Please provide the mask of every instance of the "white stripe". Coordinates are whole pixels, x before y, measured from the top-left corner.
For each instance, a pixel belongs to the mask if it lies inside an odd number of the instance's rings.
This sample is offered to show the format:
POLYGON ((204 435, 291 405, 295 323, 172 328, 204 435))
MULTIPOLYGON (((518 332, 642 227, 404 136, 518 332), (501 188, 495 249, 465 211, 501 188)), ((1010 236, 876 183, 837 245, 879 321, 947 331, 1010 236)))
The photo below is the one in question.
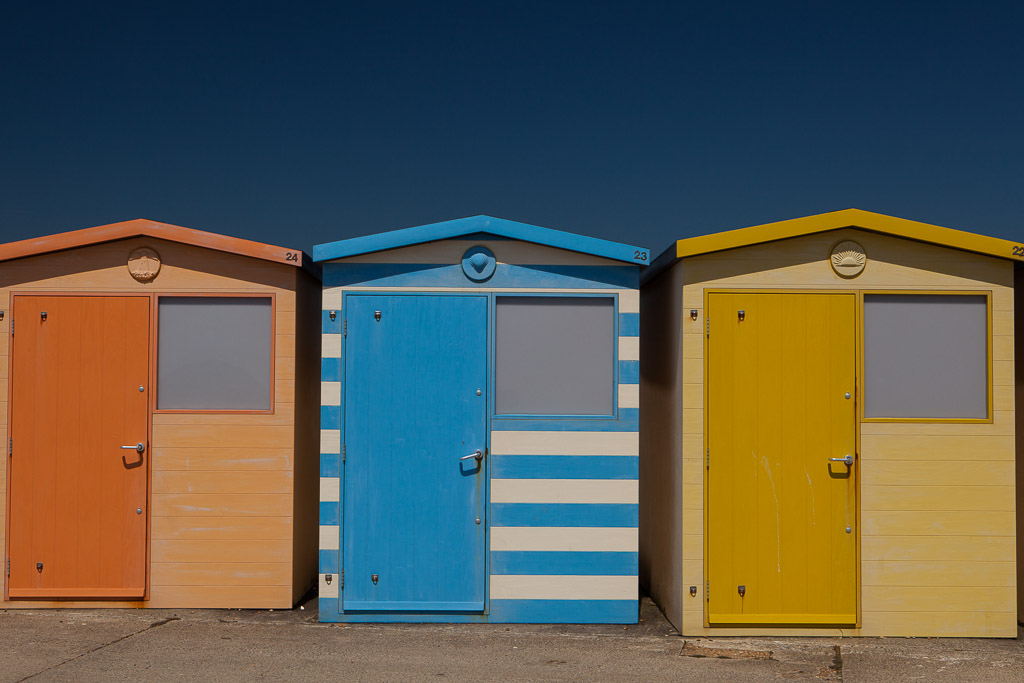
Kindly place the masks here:
POLYGON ((491 551, 589 551, 638 552, 638 528, 602 527, 491 527, 491 551))
POLYGON ((319 549, 324 550, 339 550, 340 528, 338 525, 321 525, 319 528, 319 549))
POLYGON ((491 575, 490 580, 490 599, 555 600, 638 600, 638 582, 635 576, 565 575, 491 575))
POLYGON ((374 287, 357 286, 353 287, 328 287, 323 289, 322 310, 330 310, 341 311, 342 305, 342 292, 346 291, 383 292, 381 291, 410 292, 432 291, 441 292, 494 292, 506 294, 525 293, 595 293, 618 294, 620 313, 640 313, 639 291, 634 289, 585 289, 575 288, 571 289, 533 288, 499 289, 484 287, 473 288, 469 287, 374 287))
POLYGON ((340 501, 340 479, 337 477, 320 477, 320 496, 319 500, 322 502, 336 502, 340 501))
POLYGON ((640 294, 638 290, 619 290, 619 313, 640 313, 640 294))
POLYGON ((326 574, 319 574, 319 598, 339 598, 339 587, 340 583, 337 575, 332 575, 332 581, 329 585, 326 581, 326 574))
POLYGON ((620 336, 618 339, 619 344, 618 353, 618 359, 624 361, 640 361, 640 355, 639 337, 628 337, 620 336))
POLYGON ((342 297, 343 287, 330 287, 324 289, 322 295, 322 306, 323 310, 331 310, 340 311, 342 307, 342 297))
MULTIPOLYGON (((477 292, 502 294, 537 293, 550 293, 557 294, 566 293, 619 295, 620 313, 639 313, 639 294, 637 290, 625 289, 583 288, 505 288, 483 287, 443 287, 409 286, 396 287, 386 286, 350 286, 342 288, 330 288, 338 291, 387 293, 388 292, 437 292, 441 293, 456 292, 477 292), (626 307, 622 307, 624 298, 627 303, 626 307)), ((324 310, 329 309, 325 303, 324 310)))
POLYGON ((639 384, 620 384, 618 387, 618 404, 619 408, 639 408, 639 384))
POLYGON ((322 429, 320 432, 320 452, 327 454, 340 454, 340 430, 336 429, 322 429))
MULTIPOLYGON (((321 381, 321 405, 326 406, 341 406, 341 382, 321 381)), ((619 390, 621 397, 622 386, 619 390)), ((620 405, 621 407, 621 398, 620 405)))
POLYGON ((490 499, 492 503, 569 503, 588 504, 599 503, 622 504, 638 504, 638 480, 550 479, 491 479, 490 499))
POLYGON ((322 334, 322 357, 327 358, 340 358, 342 347, 342 334, 322 334))
POLYGON ((637 456, 639 451, 639 440, 637 432, 509 431, 493 431, 491 438, 491 450, 494 455, 612 455, 637 456))

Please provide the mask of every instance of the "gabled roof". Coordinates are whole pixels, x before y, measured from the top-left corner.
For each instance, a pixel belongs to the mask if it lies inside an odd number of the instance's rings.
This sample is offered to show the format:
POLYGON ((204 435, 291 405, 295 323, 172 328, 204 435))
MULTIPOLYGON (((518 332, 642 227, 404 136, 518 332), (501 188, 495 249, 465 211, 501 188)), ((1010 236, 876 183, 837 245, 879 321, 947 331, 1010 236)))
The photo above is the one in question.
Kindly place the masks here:
POLYGON ((161 239, 303 268, 315 273, 316 268, 302 250, 276 246, 144 219, 126 221, 8 243, 0 245, 0 262, 134 237, 143 236, 161 239))
POLYGON ((857 209, 848 209, 839 211, 678 240, 675 244, 675 258, 681 258, 845 228, 856 228, 1017 261, 1024 262, 1024 251, 1021 244, 1002 239, 904 219, 857 209))
POLYGON ((315 245, 313 249, 313 260, 320 262, 428 242, 461 237, 481 233, 543 245, 615 260, 644 265, 648 265, 649 251, 643 248, 557 230, 481 215, 370 235, 328 243, 315 245))

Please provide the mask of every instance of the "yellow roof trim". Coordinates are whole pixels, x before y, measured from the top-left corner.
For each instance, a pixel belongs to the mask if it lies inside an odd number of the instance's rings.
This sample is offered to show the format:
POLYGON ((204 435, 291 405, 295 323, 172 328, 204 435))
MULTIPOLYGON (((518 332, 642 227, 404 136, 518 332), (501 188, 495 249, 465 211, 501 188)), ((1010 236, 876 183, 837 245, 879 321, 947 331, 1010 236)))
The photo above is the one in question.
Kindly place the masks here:
POLYGON ((1024 244, 1002 239, 855 209, 838 211, 684 239, 676 241, 676 257, 681 258, 845 228, 856 228, 1017 261, 1024 262, 1024 244))

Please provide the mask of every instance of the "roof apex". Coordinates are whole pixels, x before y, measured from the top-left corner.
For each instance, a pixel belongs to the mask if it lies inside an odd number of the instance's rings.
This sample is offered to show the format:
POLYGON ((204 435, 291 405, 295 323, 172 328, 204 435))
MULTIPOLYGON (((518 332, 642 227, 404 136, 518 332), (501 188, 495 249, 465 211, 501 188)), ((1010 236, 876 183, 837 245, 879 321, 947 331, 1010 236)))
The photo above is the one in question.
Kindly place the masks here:
POLYGON ((649 249, 484 215, 473 216, 315 245, 313 249, 313 260, 320 262, 429 242, 453 238, 481 232, 499 236, 640 265, 648 265, 649 249))

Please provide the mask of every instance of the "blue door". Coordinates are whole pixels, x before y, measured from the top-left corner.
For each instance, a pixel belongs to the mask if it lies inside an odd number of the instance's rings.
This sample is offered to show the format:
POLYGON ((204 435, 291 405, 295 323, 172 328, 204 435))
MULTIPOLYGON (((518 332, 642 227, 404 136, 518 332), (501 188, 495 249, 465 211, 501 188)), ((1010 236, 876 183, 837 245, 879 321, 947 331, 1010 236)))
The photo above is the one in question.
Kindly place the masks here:
POLYGON ((349 295, 346 300, 344 451, 343 609, 347 611, 484 611, 485 486, 486 418, 487 308, 486 297, 442 295, 349 295))

